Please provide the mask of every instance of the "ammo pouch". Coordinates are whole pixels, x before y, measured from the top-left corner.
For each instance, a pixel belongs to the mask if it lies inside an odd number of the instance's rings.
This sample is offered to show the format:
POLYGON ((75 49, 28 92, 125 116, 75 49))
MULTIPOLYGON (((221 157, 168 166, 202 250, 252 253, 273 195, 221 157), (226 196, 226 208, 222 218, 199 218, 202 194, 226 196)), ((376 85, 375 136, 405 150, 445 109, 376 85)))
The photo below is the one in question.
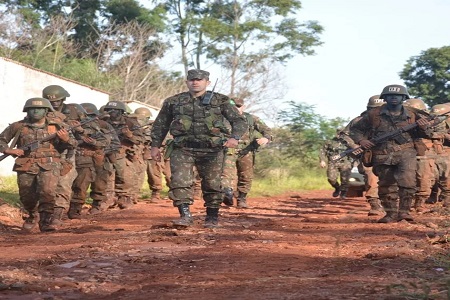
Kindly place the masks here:
POLYGON ((22 171, 26 172, 30 170, 33 163, 33 160, 30 158, 20 158, 20 157, 15 160, 15 164, 13 170, 16 171, 22 171))
POLYGON ((414 140, 414 147, 416 150, 418 156, 424 156, 428 148, 424 142, 423 143, 422 139, 416 139, 418 140, 414 140))
POLYGON ((372 161, 373 155, 372 150, 368 149, 369 150, 364 150, 361 160, 363 165, 368 168, 373 166, 373 162, 372 161))
POLYGON ((93 161, 95 166, 102 166, 104 162, 105 156, 104 152, 100 150, 101 151, 95 151, 95 152, 92 157, 93 161))
POLYGON ((64 176, 70 172, 72 170, 73 166, 72 162, 71 162, 67 160, 62 160, 61 163, 60 175, 63 176, 64 176))
POLYGON ((164 154, 164 158, 165 160, 169 159, 173 151, 175 142, 173 139, 169 139, 171 140, 167 140, 165 147, 164 154))

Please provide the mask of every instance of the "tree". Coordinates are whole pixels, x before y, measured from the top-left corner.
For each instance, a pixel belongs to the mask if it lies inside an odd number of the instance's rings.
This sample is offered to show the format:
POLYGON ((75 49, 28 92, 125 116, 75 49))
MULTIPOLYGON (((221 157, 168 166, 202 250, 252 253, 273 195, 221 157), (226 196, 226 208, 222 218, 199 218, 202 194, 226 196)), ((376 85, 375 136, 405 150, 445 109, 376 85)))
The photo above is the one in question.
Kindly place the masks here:
POLYGON ((450 46, 446 46, 439 48, 432 48, 422 51, 420 55, 411 57, 407 62, 400 73, 400 77, 405 83, 409 90, 410 94, 420 98, 431 107, 436 104, 450 102, 450 46))

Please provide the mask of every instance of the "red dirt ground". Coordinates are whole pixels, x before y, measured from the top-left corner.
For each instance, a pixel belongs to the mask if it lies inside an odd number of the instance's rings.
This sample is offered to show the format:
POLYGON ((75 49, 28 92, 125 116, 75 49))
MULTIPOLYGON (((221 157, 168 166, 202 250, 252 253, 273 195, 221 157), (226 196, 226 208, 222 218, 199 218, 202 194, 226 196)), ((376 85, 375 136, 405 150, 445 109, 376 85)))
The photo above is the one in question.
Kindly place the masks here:
POLYGON ((20 230, 21 221, 17 213, 3 209, 0 219, 0 299, 36 300, 41 299, 106 299, 314 299, 450 299, 450 240, 448 232, 450 221, 448 214, 443 214, 439 206, 428 206, 429 211, 416 217, 416 225, 404 221, 393 224, 377 224, 378 217, 367 217, 368 205, 362 197, 343 200, 330 198, 331 191, 309 191, 269 198, 249 198, 250 209, 223 208, 220 217, 221 229, 203 229, 204 208, 199 200, 191 207, 196 221, 192 228, 183 231, 173 228, 170 221, 177 218, 177 211, 167 199, 155 204, 140 203, 127 210, 110 210, 100 215, 88 216, 82 220, 67 220, 59 232, 51 233, 25 233, 20 230))

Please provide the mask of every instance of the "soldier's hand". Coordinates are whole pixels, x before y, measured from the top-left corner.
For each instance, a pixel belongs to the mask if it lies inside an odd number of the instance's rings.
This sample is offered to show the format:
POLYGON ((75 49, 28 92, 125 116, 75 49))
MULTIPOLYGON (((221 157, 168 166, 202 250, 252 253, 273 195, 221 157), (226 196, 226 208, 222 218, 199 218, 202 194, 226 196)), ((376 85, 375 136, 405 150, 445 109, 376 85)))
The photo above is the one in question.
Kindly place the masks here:
POLYGON ((151 156, 154 161, 161 162, 161 152, 159 148, 157 147, 151 147, 151 156))
POLYGON ((13 149, 7 148, 9 149, 5 149, 4 153, 10 155, 19 156, 23 156, 24 154, 24 150, 20 149, 13 149))
POLYGON ((256 140, 259 146, 260 145, 262 146, 266 145, 269 141, 270 140, 264 137, 260 138, 256 139, 256 140))
POLYGON ((68 124, 72 127, 75 132, 82 133, 84 132, 84 129, 80 126, 80 122, 76 120, 71 120, 67 121, 67 123, 68 124))
POLYGON ((325 168, 326 166, 326 162, 324 161, 320 161, 320 166, 321 168, 325 168))
POLYGON ((65 129, 64 128, 59 130, 56 133, 59 139, 64 142, 68 142, 69 140, 69 132, 65 129))
POLYGON ((237 148, 239 141, 233 138, 229 138, 223 145, 224 147, 229 148, 237 148))
POLYGON ((362 140, 358 143, 362 146, 361 147, 365 149, 369 149, 375 146, 375 144, 368 140, 362 140))
POLYGON ((122 128, 121 133, 122 131, 123 135, 129 138, 131 138, 133 135, 132 131, 129 131, 131 130, 127 127, 129 126, 124 126, 126 127, 122 128))
POLYGON ((422 129, 425 129, 429 127, 433 122, 432 120, 429 120, 425 118, 421 118, 417 120, 417 122, 418 126, 422 129))
POLYGON ((83 141, 83 142, 88 144, 93 145, 95 144, 96 140, 91 137, 86 136, 82 136, 81 138, 83 141))

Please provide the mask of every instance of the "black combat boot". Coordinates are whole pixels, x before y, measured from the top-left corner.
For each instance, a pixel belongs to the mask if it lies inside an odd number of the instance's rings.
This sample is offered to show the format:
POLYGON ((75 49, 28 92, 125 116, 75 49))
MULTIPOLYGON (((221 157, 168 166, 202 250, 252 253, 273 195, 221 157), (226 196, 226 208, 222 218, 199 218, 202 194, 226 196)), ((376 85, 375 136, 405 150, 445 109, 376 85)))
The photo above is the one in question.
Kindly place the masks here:
POLYGON ((36 212, 29 212, 29 216, 25 218, 24 217, 24 222, 22 226, 23 229, 29 231, 30 231, 38 224, 39 218, 39 214, 36 212))
POLYGON ((432 188, 431 193, 429 197, 425 202, 425 203, 430 204, 434 204, 438 202, 439 194, 440 191, 438 185, 435 184, 432 188))
POLYGON ((219 228, 218 221, 219 208, 217 208, 207 207, 206 210, 207 215, 206 216, 204 226, 206 228, 219 228))
POLYGON ((406 220, 408 222, 414 222, 414 220, 410 213, 412 201, 412 196, 405 196, 400 198, 399 206, 398 221, 406 220))
POLYGON ((65 211, 63 207, 55 207, 54 210, 52 221, 52 225, 56 227, 58 227, 62 225, 63 224, 63 220, 62 220, 64 212, 65 211))
POLYGON ((384 211, 379 199, 377 198, 370 198, 367 200, 370 205, 370 209, 368 213, 368 216, 373 216, 382 214, 384 211))
POLYGON ((340 199, 346 199, 347 198, 346 195, 347 195, 347 191, 341 190, 340 193, 340 199))
POLYGON ((188 227, 192 225, 193 224, 193 220, 192 215, 190 211, 189 206, 188 204, 182 204, 178 206, 177 205, 180 214, 180 218, 181 219, 172 221, 172 223, 176 226, 184 227, 188 227))
POLYGON ((338 185, 334 185, 336 186, 332 186, 336 189, 335 190, 332 194, 332 197, 338 197, 340 194, 340 186, 338 185))
POLYGON ((248 208, 247 202, 246 201, 247 193, 239 192, 239 194, 237 198, 237 207, 240 208, 248 208))
POLYGON ((228 187, 229 188, 224 188, 223 193, 224 191, 224 198, 223 203, 228 206, 233 206, 233 198, 234 194, 233 193, 233 189, 228 187))
POLYGON ((70 206, 68 213, 68 218, 71 219, 81 219, 82 217, 81 213, 82 209, 82 204, 80 203, 76 203, 72 202, 71 201, 70 206))
POLYGON ((42 212, 40 213, 39 228, 41 232, 46 232, 55 231, 56 229, 56 228, 53 224, 52 226, 53 220, 53 214, 48 212, 42 212))
POLYGON ((377 221, 379 223, 390 223, 397 222, 398 220, 398 216, 397 199, 385 198, 387 199, 380 199, 383 207, 386 213, 386 215, 382 218, 377 221))
POLYGON ((94 214, 98 214, 102 212, 102 202, 98 200, 93 200, 91 208, 89 210, 89 214, 96 215, 94 214))
POLYGON ((426 210, 425 209, 423 205, 425 201, 424 197, 418 196, 416 196, 414 200, 414 208, 417 213, 422 213, 426 210))
POLYGON ((156 203, 160 202, 161 198, 160 194, 160 190, 152 190, 151 199, 147 202, 152 203, 156 203))

